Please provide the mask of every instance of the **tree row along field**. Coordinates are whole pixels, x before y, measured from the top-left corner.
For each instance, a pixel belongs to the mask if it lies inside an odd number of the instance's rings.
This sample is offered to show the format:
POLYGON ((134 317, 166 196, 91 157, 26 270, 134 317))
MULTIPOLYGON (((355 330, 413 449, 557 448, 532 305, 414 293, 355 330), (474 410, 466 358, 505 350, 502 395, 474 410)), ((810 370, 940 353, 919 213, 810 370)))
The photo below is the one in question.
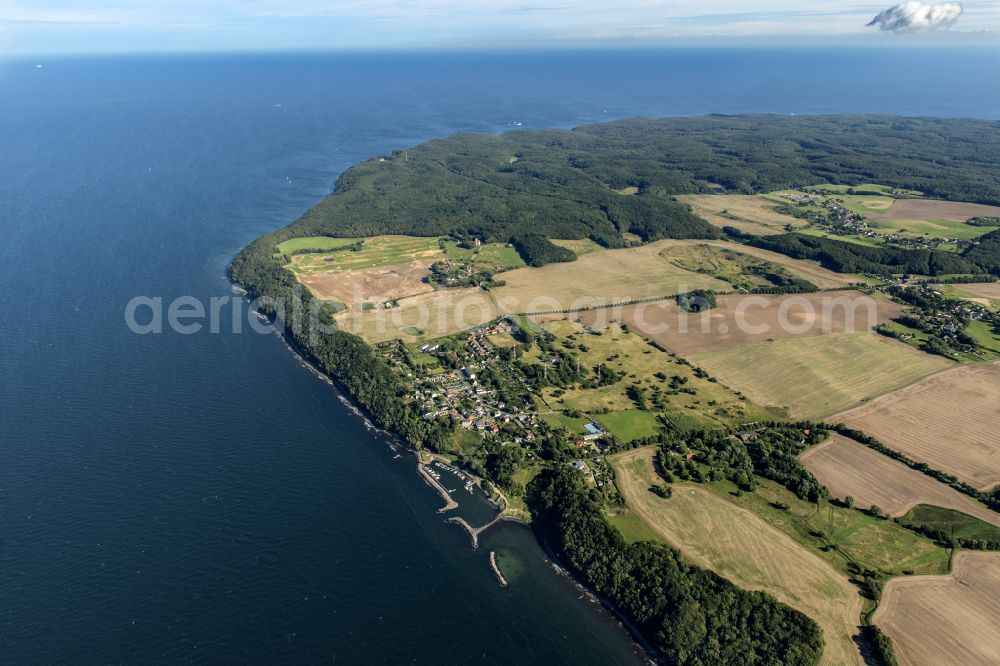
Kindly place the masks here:
POLYGON ((869 508, 874 505, 892 516, 902 516, 919 504, 924 504, 953 509, 1000 528, 1000 515, 948 486, 848 438, 835 434, 825 443, 809 450, 799 458, 818 480, 829 489, 833 496, 842 499, 851 497, 858 507, 869 508))
POLYGON ((695 563, 719 573, 744 589, 765 591, 816 620, 823 630, 826 641, 823 664, 864 664, 854 640, 858 633, 863 602, 855 587, 829 564, 762 519, 697 485, 678 484, 671 499, 662 499, 648 490, 656 482, 652 449, 638 449, 612 458, 618 485, 630 508, 666 542, 678 548, 695 563))
POLYGON ((1000 439, 997 435, 997 427, 1000 422, 1000 364, 960 366, 949 372, 938 374, 852 410, 830 417, 830 423, 843 423, 881 441, 889 447, 955 476, 979 489, 988 490, 1000 482, 1000 439))

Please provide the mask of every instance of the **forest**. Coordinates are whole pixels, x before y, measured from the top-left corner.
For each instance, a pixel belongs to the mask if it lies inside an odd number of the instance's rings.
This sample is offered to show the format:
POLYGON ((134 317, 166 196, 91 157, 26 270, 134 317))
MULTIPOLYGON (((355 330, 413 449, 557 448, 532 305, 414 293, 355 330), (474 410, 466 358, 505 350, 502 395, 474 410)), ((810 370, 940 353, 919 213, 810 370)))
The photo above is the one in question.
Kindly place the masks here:
POLYGON ((676 194, 706 192, 758 193, 822 183, 843 184, 870 182, 923 191, 932 197, 1000 205, 1000 122, 868 116, 793 117, 750 115, 650 120, 635 119, 563 130, 513 132, 498 136, 464 134, 428 142, 407 151, 370 159, 347 170, 338 180, 334 192, 287 229, 274 235, 275 243, 296 236, 364 237, 384 234, 469 236, 503 243, 526 233, 561 239, 591 238, 607 248, 626 245, 625 234, 633 234, 645 241, 667 238, 717 238, 723 234, 672 198, 676 194))
POLYGON ((575 261, 576 257, 575 253, 568 249, 556 245, 547 237, 537 234, 526 234, 513 237, 512 244, 528 266, 537 267, 551 263, 575 261))
POLYGON ((827 432, 821 425, 805 422, 792 424, 770 422, 757 425, 755 430, 737 434, 719 430, 701 430, 685 432, 665 431, 635 444, 656 444, 659 448, 657 462, 661 476, 669 482, 692 480, 698 482, 728 479, 744 490, 752 490, 755 485, 754 475, 772 480, 786 487, 801 499, 816 503, 826 494, 821 484, 798 460, 798 455, 827 438, 827 432))
POLYGON ((686 562, 678 550, 650 541, 627 544, 615 528, 606 522, 597 503, 591 499, 578 471, 565 465, 539 475, 533 486, 534 508, 547 541, 569 568, 598 594, 610 600, 639 629, 666 663, 711 665, 746 664, 815 664, 821 655, 824 643, 821 631, 813 620, 764 593, 743 591, 721 577, 686 562))

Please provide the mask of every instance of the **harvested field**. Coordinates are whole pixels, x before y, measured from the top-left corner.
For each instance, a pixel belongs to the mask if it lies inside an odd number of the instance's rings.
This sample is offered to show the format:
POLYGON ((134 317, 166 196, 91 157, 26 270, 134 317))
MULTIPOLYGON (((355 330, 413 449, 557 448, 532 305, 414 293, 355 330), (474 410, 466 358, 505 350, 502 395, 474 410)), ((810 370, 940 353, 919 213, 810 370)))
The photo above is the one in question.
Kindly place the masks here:
POLYGON ((908 577, 891 580, 886 586, 879 607, 871 619, 893 639, 900 664, 916 666, 937 666, 942 664, 989 665, 1000 663, 1000 574, 1000 553, 963 551, 955 556, 952 575, 948 576, 908 577))
POLYGON ((1000 483, 1000 438, 997 433, 1000 422, 1000 364, 986 365, 968 365, 931 377, 858 408, 830 418, 831 422, 844 423, 877 439, 886 445, 930 466, 952 474, 975 487, 986 490, 1000 483))
POLYGON ((684 245, 704 245, 731 250, 779 265, 786 269, 793 275, 807 280, 822 289, 832 289, 849 286, 853 283, 864 282, 863 278, 856 276, 836 273, 820 266, 818 262, 795 259, 784 255, 759 248, 722 241, 703 240, 699 241, 684 240, 680 241, 662 241, 664 249, 684 245))
POLYGON ((570 240, 552 239, 551 242, 558 246, 571 250, 578 256, 590 253, 604 250, 605 248, 590 239, 570 240))
POLYGON ((875 298, 856 291, 781 296, 737 295, 717 297, 717 306, 704 313, 687 313, 672 300, 582 312, 578 315, 583 324, 598 327, 613 319, 627 324, 631 330, 681 355, 730 349, 755 342, 813 337, 832 333, 865 332, 900 315, 904 308, 884 298, 875 298))
POLYGON ((377 267, 399 265, 412 262, 424 262, 428 267, 435 261, 445 257, 437 237, 378 236, 364 239, 354 239, 353 242, 362 242, 361 249, 357 251, 343 251, 328 253, 307 253, 293 256, 289 268, 296 276, 319 271, 365 270, 377 267))
POLYGON ((981 298, 986 299, 993 305, 1000 305, 1000 282, 992 283, 970 284, 955 285, 962 291, 970 292, 981 298))
POLYGON ((838 498, 853 497, 857 506, 864 508, 876 505, 892 516, 902 516, 919 503, 953 509, 1000 527, 1000 515, 944 484, 850 439, 834 434, 830 440, 804 453, 800 458, 805 467, 838 498))
POLYGON ((350 309, 358 308, 367 303, 378 307, 384 303, 431 292, 433 288, 422 280, 429 274, 432 263, 445 257, 437 238, 424 238, 400 236, 381 236, 363 239, 304 238, 287 241, 281 245, 296 250, 314 247, 327 248, 330 252, 312 252, 292 256, 286 268, 319 299, 342 303, 350 309), (344 247, 361 243, 359 250, 343 249, 336 251, 337 247, 344 247))
POLYGON ((631 510, 662 539, 682 551, 692 562, 718 573, 743 589, 764 591, 815 620, 821 626, 826 644, 822 662, 826 664, 863 664, 854 638, 858 633, 863 602, 855 587, 831 565, 783 532, 749 511, 702 487, 688 484, 676 484, 671 499, 664 499, 649 491, 650 486, 659 483, 652 466, 654 449, 644 447, 608 458, 615 471, 616 482, 631 510))
POLYGON ((725 290, 729 287, 725 282, 680 268, 658 257, 666 242, 658 242, 641 247, 591 252, 580 257, 574 262, 549 264, 540 268, 523 268, 503 273, 500 277, 507 285, 492 290, 503 312, 516 313, 564 310, 624 302, 643 298, 672 295, 680 292, 699 288, 725 290))
POLYGON ((400 337, 405 342, 424 341, 459 332, 490 321, 498 316, 496 308, 488 294, 477 289, 451 289, 431 292, 400 300, 398 306, 390 309, 379 307, 366 312, 358 307, 334 317, 343 330, 359 335, 372 344, 400 337))
POLYGON ((313 272, 299 275, 298 279, 304 285, 319 299, 335 301, 346 305, 350 308, 366 302, 381 304, 387 301, 400 299, 433 291, 433 286, 422 281, 429 273, 429 265, 426 261, 384 266, 362 270, 346 270, 334 272, 313 272))
MULTIPOLYGON (((952 367, 954 363, 938 356, 933 356, 900 342, 872 333, 840 333, 829 335, 797 338, 747 344, 722 350, 690 354, 687 358, 734 389, 739 390, 756 403, 782 412, 792 418, 822 418, 908 385, 926 376, 952 367)), ((962 412, 960 408, 953 416, 960 419, 962 412)))
POLYGON ((692 244, 688 243, 675 243, 666 247, 659 255, 666 260, 684 269, 711 276, 725 281, 732 285, 734 289, 743 291, 764 287, 781 286, 792 278, 806 279, 800 271, 793 272, 786 267, 741 251, 737 245, 727 247, 705 243, 692 244), (778 277, 781 282, 774 282, 778 277))
POLYGON ((757 196, 729 194, 731 195, 682 195, 677 197, 678 200, 691 206, 697 215, 713 225, 720 227, 730 226, 744 232, 759 235, 769 235, 785 233, 784 226, 790 224, 795 227, 805 226, 806 221, 774 211, 775 202, 757 196))
POLYGON ((979 204, 928 199, 901 199, 896 201, 883 214, 871 216, 875 221, 908 220, 932 220, 937 219, 963 222, 974 217, 1000 217, 1000 207, 979 204))

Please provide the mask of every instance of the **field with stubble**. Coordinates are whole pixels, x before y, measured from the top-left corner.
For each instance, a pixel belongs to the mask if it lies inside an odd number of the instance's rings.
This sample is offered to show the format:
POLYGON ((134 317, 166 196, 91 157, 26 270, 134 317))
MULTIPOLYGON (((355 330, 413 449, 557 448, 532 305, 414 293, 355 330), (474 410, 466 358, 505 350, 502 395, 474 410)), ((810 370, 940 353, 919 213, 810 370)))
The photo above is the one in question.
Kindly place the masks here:
POLYGON ((902 516, 919 503, 953 509, 1000 527, 1000 515, 944 484, 930 477, 848 438, 834 434, 828 441, 807 451, 800 456, 800 462, 837 498, 852 497, 858 507, 868 508, 875 504, 891 516, 902 516))
POLYGON ((965 284, 956 286, 958 290, 970 292, 980 299, 987 300, 992 306, 1000 306, 1000 282, 992 282, 994 283, 965 284))
POLYGON ((1000 364, 962 366, 952 371, 931 377, 858 408, 832 417, 829 421, 843 423, 876 438, 886 445, 930 466, 952 474, 977 488, 988 489, 1000 483, 1000 364))
POLYGON ((863 602, 855 587, 830 564, 763 519, 707 489, 691 484, 674 485, 672 498, 663 499, 648 489, 658 481, 653 468, 653 448, 634 450, 608 458, 615 471, 616 482, 631 510, 659 537, 682 552, 695 563, 716 572, 744 589, 764 591, 815 620, 821 626, 826 644, 822 664, 863 664, 854 638, 858 633, 863 602))
POLYGON ((550 264, 537 268, 521 268, 502 273, 498 278, 506 284, 491 291, 503 312, 518 313, 552 311, 617 303, 658 296, 668 296, 694 289, 728 290, 729 286, 726 282, 682 268, 664 260, 658 255, 668 241, 662 241, 643 246, 623 249, 593 251, 579 256, 576 261, 550 264))
POLYGON ((728 350, 750 344, 842 333, 863 333, 900 315, 904 308, 884 298, 875 298, 856 291, 776 296, 748 295, 717 296, 717 305, 704 313, 688 313, 671 300, 580 313, 579 318, 586 325, 599 326, 614 318, 626 324, 631 330, 681 355, 728 350))
POLYGON ((872 620, 892 638, 900 664, 914 666, 937 666, 943 664, 961 664, 965 666, 985 666, 1000 663, 1000 582, 1000 553, 963 551, 955 556, 952 575, 899 578, 892 580, 886 585, 880 604, 872 620))
POLYGON ((771 235, 784 233, 786 224, 795 227, 805 226, 806 221, 779 213, 774 209, 775 202, 758 196, 734 194, 691 194, 678 196, 678 200, 689 205, 698 216, 710 223, 721 228, 729 226, 754 235, 771 235))
POLYGON ((315 271, 298 275, 298 280, 312 292, 317 298, 341 303, 348 307, 366 303, 381 304, 387 301, 400 299, 433 291, 433 287, 423 280, 429 273, 428 262, 410 262, 402 264, 382 266, 360 270, 355 269, 339 271, 315 271))
POLYGON ((756 403, 780 412, 791 418, 822 418, 909 385, 926 376, 952 367, 954 363, 941 357, 928 354, 905 344, 868 332, 843 333, 752 343, 721 350, 685 355, 689 360, 735 390, 739 390, 756 403))
POLYGON ((498 316, 495 305, 487 293, 474 288, 433 291, 408 298, 400 299, 397 307, 386 309, 380 306, 367 310, 362 307, 354 307, 335 316, 335 320, 342 330, 359 335, 371 344, 398 338, 406 342, 420 342, 456 333, 490 321, 498 316))

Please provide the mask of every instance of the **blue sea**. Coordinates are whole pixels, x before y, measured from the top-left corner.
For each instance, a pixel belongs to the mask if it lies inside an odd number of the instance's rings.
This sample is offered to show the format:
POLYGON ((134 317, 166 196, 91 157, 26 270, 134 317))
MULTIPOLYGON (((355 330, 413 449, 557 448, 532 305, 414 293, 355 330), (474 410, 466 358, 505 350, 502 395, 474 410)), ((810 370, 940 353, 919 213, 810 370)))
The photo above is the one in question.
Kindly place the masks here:
MULTIPOLYGON (((415 473, 414 464, 347 407, 333 388, 302 367, 277 336, 231 330, 136 335, 124 323, 131 298, 231 298, 223 271, 235 252, 258 236, 289 223, 328 193, 339 173, 359 160, 455 132, 565 127, 625 117, 736 113, 884 113, 1000 118, 1000 49, 843 49, 715 49, 522 53, 310 54, 63 57, 0 60, 0 663, 522 663, 641 663, 642 653, 621 625, 553 566, 527 527, 506 524, 486 534, 476 551, 461 528, 444 522, 439 496, 415 473), (488 552, 495 551, 511 587, 501 589, 489 567, 488 552)), ((489 510, 473 496, 459 497, 470 520, 482 521, 489 510)))

